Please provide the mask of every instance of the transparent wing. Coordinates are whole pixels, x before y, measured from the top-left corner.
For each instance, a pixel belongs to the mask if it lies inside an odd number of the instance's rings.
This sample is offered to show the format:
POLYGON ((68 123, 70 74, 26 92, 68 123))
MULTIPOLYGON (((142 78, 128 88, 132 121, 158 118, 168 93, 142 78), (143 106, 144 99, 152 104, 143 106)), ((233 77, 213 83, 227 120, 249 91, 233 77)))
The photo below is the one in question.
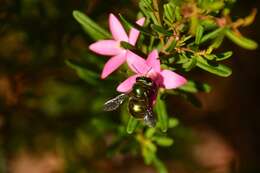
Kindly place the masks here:
POLYGON ((156 123, 156 121, 155 117, 153 113, 152 107, 150 106, 149 105, 145 113, 144 120, 144 124, 148 125, 150 127, 155 127, 156 123))
POLYGON ((105 102, 103 109, 105 111, 112 111, 117 109, 124 101, 128 96, 125 94, 121 94, 112 99, 107 101, 108 102, 105 102))

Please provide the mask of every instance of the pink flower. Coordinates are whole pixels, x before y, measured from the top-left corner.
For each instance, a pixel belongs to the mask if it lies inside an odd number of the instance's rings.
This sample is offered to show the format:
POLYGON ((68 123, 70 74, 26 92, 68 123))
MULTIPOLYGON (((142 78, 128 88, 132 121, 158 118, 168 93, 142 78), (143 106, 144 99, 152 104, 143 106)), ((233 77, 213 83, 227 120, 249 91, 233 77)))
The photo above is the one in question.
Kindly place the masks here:
POLYGON ((138 76, 143 76, 150 77, 156 83, 158 87, 160 87, 168 89, 172 89, 177 88, 181 86, 187 82, 187 80, 183 77, 172 71, 168 70, 162 70, 160 67, 160 63, 159 59, 158 52, 157 50, 153 50, 148 56, 147 60, 146 60, 131 52, 131 51, 127 52, 128 56, 132 58, 127 59, 127 62, 132 71, 136 73, 135 75, 131 76, 120 84, 117 88, 117 91, 122 92, 130 92, 138 76))
MULTIPOLYGON (((102 79, 106 78, 109 75, 113 72, 121 65, 125 62, 127 58, 131 58, 130 56, 126 56, 128 51, 120 46, 120 42, 123 41, 127 42, 132 45, 134 46, 135 45, 139 35, 139 31, 137 29, 133 28, 130 30, 129 37, 126 33, 123 27, 118 19, 112 14, 110 14, 109 19, 109 27, 112 34, 113 39, 109 40, 101 40, 94 43, 89 46, 89 49, 98 54, 102 55, 111 56, 111 57, 106 63, 103 69, 101 76, 102 79)), ((145 18, 140 18, 136 23, 141 26, 144 24, 145 18)))

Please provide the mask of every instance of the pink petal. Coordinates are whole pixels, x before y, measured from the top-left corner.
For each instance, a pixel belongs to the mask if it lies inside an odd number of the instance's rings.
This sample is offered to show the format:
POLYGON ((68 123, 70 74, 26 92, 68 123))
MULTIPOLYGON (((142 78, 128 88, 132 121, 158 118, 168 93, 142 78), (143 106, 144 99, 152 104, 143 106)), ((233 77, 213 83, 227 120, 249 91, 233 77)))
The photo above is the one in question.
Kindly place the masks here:
POLYGON ((153 50, 148 56, 147 60, 146 61, 147 65, 153 68, 156 72, 160 72, 160 62, 158 52, 157 50, 153 50))
POLYGON ((105 78, 113 72, 121 65, 125 62, 126 58, 125 53, 121 53, 123 54, 120 54, 109 59, 104 66, 101 77, 103 79, 105 78))
MULTIPOLYGON (((139 35, 140 31, 136 30, 138 29, 133 28, 130 30, 129 37, 129 43, 133 45, 134 46, 135 45, 139 35)), ((140 18, 142 19, 139 19, 136 23, 141 26, 143 26, 144 22, 145 22, 145 18, 140 18)))
POLYGON ((120 47, 120 43, 116 41, 112 40, 100 40, 102 41, 98 41, 94 43, 89 46, 89 49, 94 52, 102 55, 114 56, 119 54, 123 52, 125 50, 121 48, 120 47))
POLYGON ((136 78, 140 75, 135 75, 131 76, 120 84, 117 88, 117 91, 122 92, 127 92, 131 91, 132 88, 136 81, 136 78))
POLYGON ((168 70, 163 70, 161 73, 161 74, 163 77, 163 84, 166 89, 171 89, 179 87, 186 83, 188 81, 185 78, 178 74, 172 71, 168 70))
POLYGON ((123 27, 118 19, 111 13, 109 17, 109 27, 114 39, 118 41, 124 41, 128 42, 128 37, 123 27))
POLYGON ((126 55, 127 59, 128 66, 129 66, 131 70, 138 74, 146 74, 147 71, 148 73, 149 67, 147 65, 145 60, 141 57, 130 51, 127 51, 126 55))

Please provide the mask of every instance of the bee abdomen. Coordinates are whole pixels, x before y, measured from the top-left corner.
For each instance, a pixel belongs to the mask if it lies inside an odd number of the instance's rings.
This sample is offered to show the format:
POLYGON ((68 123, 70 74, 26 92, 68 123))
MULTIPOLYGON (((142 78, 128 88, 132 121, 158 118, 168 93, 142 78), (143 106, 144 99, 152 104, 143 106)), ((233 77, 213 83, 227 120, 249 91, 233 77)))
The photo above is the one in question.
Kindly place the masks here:
POLYGON ((129 100, 128 107, 130 114, 134 117, 140 119, 144 118, 147 107, 147 103, 145 99, 135 98, 130 98, 129 100))

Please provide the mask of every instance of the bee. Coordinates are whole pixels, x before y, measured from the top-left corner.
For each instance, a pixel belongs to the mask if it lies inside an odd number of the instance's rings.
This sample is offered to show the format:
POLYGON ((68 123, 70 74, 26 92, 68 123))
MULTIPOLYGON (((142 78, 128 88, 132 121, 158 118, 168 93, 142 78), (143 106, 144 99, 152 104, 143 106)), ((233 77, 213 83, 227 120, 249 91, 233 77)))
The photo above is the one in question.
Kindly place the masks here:
POLYGON ((104 105, 104 111, 111 111, 116 110, 127 98, 128 100, 128 110, 131 115, 135 118, 139 119, 143 119, 145 124, 151 127, 155 127, 156 121, 152 108, 154 98, 157 94, 158 86, 157 88, 156 84, 151 78, 142 76, 136 78, 136 82, 133 86, 131 91, 128 93, 124 93, 119 95, 114 98, 107 101, 104 105))

